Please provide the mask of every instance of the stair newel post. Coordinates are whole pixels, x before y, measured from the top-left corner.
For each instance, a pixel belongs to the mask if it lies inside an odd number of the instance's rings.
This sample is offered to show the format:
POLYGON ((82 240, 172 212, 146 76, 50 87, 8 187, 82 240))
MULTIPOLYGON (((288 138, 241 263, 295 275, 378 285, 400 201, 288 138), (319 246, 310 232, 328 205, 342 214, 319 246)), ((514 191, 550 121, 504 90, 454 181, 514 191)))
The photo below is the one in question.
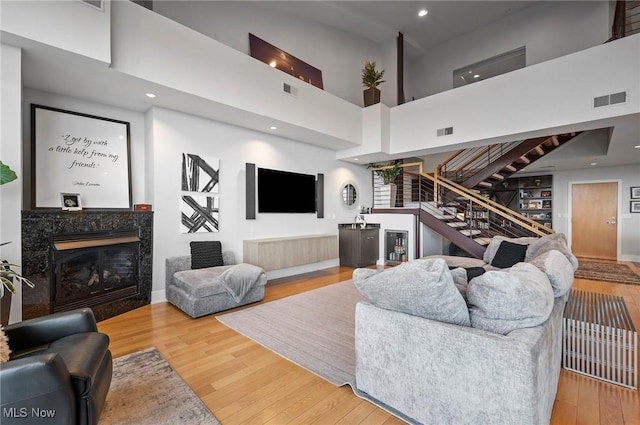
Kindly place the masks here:
POLYGON ((434 179, 433 188, 434 192, 433 195, 434 207, 438 208, 439 202, 439 189, 438 185, 439 177, 439 167, 435 169, 434 175, 434 179))

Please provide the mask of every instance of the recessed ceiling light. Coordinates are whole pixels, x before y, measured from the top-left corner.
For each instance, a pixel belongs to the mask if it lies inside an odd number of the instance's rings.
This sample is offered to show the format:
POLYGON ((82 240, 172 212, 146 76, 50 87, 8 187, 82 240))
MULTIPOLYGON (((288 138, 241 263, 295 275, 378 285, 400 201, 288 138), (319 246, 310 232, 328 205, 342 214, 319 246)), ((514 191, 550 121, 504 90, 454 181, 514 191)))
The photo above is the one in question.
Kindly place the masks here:
POLYGON ((636 149, 640 149, 640 145, 637 145, 633 147, 636 149))
POLYGON ((273 130, 277 130, 277 127, 275 126, 270 126, 270 129, 273 130))
POLYGON ((427 15, 428 13, 429 12, 425 9, 423 9, 419 11, 418 14, 419 17, 423 17, 427 15))
POLYGON ((359 158, 353 158, 354 161, 359 161, 359 158))
POLYGON ((272 67, 275 68, 276 66, 276 62, 277 61, 273 60, 268 64, 272 67))
POLYGON ((144 94, 149 98, 155 98, 156 96, 156 94, 148 92, 149 93, 144 94))
POLYGON ((597 164, 597 162, 591 162, 590 165, 592 166, 596 166, 597 164))
POLYGON ((478 74, 476 74, 472 76, 474 77, 472 78, 476 79, 480 77, 480 75, 478 74))

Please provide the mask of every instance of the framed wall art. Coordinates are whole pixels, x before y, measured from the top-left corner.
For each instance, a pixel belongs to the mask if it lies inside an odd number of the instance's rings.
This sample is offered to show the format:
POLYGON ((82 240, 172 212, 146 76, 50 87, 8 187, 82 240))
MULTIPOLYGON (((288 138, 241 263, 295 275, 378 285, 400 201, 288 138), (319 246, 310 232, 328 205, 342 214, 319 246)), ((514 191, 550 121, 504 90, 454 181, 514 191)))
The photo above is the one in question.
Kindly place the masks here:
POLYGON ((32 208, 60 208, 60 193, 77 193, 85 209, 102 209, 131 210, 132 200, 130 153, 130 124, 127 122, 39 105, 31 104, 32 165, 31 163, 32 191, 32 208))
POLYGON ((631 187, 630 190, 631 194, 630 195, 631 199, 640 199, 640 187, 631 187))
POLYGON ((630 201, 630 212, 633 213, 640 213, 640 200, 636 201, 630 201))

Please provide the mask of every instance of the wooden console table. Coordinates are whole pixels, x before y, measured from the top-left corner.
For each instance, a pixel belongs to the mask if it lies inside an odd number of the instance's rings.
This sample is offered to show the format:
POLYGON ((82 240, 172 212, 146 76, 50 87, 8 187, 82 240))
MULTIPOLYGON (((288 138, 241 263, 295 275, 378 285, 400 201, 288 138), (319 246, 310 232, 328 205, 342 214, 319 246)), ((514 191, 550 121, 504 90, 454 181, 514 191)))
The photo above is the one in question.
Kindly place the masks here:
POLYGON ((338 235, 324 234, 289 237, 247 240, 243 240, 243 261, 261 267, 266 271, 277 270, 307 264, 315 263, 338 258, 338 235))
POLYGON ((622 297, 572 290, 569 297, 563 316, 563 368, 636 390, 638 386, 637 375, 638 360, 637 353, 637 333, 622 297))

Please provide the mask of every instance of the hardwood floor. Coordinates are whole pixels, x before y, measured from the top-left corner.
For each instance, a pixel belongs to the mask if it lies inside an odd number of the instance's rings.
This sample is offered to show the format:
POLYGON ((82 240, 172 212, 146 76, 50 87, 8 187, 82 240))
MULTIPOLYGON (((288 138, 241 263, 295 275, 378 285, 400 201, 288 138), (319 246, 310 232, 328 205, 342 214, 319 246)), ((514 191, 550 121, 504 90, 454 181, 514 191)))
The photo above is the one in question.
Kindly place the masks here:
MULTIPOLYGON (((313 374, 284 359, 218 322, 213 315, 194 320, 167 302, 143 307, 99 323, 99 329, 110 336, 113 355, 117 357, 146 348, 155 346, 223 424, 273 424, 399 424, 404 423, 368 402, 356 397, 349 387, 336 387, 313 374)), ((562 370, 551 422, 554 425, 571 425, 640 424, 640 398, 637 392, 574 373, 562 370)), ((280 279, 269 283, 263 303, 349 279, 354 269, 343 267, 336 267, 304 275, 280 279)), ((640 286, 576 279, 573 288, 583 290, 623 296, 636 327, 640 330, 640 286)))

